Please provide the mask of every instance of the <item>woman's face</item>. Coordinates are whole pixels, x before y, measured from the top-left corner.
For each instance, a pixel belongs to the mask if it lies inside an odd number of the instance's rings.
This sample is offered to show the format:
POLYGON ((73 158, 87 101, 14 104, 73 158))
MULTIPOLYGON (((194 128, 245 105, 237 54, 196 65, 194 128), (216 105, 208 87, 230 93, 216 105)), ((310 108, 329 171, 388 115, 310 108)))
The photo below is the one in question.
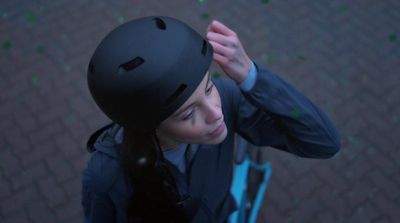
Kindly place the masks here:
POLYGON ((159 125, 156 132, 163 149, 175 148, 179 143, 196 144, 217 144, 223 141, 227 134, 227 129, 225 124, 221 106, 221 102, 219 94, 211 79, 208 71, 201 83, 190 97, 178 110, 159 125))

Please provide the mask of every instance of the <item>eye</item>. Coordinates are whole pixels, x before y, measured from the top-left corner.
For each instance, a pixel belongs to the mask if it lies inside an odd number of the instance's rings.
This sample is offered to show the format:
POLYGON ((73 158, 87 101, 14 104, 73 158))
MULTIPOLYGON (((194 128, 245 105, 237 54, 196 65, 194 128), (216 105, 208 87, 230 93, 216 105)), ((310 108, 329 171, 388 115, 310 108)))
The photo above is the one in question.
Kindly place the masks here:
POLYGON ((214 86, 214 84, 213 84, 206 90, 206 94, 209 95, 211 93, 214 86))
POLYGON ((190 113, 183 118, 184 121, 188 120, 193 117, 194 113, 194 111, 193 109, 190 113))

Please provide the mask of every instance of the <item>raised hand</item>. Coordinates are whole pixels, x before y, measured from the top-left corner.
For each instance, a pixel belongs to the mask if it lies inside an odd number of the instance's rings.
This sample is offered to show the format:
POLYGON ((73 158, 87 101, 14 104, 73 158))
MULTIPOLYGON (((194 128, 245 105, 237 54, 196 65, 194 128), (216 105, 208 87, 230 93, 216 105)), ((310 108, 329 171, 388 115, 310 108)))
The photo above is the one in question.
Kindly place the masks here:
POLYGON ((213 47, 214 50, 213 59, 230 78, 239 84, 246 78, 250 70, 252 61, 248 56, 244 50, 240 41, 236 33, 220 22, 215 20, 214 20, 208 25, 206 37, 208 41, 213 47))

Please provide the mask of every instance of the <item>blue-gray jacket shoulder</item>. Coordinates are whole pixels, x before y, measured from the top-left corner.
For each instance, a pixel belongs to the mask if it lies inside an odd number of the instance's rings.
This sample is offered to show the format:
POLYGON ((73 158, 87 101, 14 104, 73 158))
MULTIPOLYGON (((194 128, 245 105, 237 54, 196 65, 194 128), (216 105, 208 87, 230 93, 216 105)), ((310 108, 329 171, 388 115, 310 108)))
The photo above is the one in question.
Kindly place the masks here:
POLYGON ((231 107, 225 110, 231 115, 234 122, 234 131, 241 135, 247 140, 252 143, 259 146, 270 146, 296 155, 301 157, 314 158, 330 158, 339 151, 341 142, 339 132, 336 127, 321 108, 317 106, 308 98, 288 82, 266 68, 259 65, 253 61, 255 65, 257 72, 256 80, 254 86, 248 91, 243 91, 231 80, 220 80, 221 100, 231 107))

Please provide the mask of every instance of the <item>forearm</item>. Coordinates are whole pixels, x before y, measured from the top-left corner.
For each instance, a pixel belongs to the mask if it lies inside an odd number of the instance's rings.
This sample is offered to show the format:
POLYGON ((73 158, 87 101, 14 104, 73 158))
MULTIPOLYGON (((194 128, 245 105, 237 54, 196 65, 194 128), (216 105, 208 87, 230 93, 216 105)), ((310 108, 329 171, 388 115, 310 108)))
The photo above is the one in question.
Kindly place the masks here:
POLYGON ((334 125, 323 111, 312 103, 309 99, 288 83, 265 68, 260 67, 255 64, 257 69, 257 76, 254 86, 248 91, 242 90, 243 94, 249 102, 269 115, 274 119, 286 135, 289 148, 283 148, 289 151, 305 157, 321 157, 319 158, 329 157, 336 153, 340 147, 340 137, 338 131, 334 125))

